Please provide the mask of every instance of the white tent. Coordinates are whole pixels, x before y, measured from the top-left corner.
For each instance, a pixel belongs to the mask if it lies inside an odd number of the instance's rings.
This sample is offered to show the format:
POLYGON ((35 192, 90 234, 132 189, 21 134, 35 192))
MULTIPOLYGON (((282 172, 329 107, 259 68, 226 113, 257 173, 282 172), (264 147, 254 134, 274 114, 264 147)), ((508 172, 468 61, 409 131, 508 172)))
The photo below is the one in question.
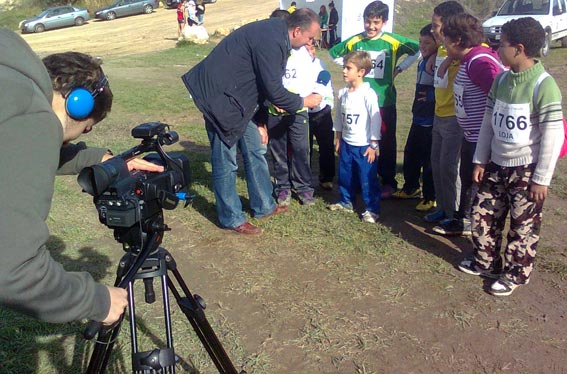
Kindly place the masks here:
MULTIPOLYGON (((334 0, 335 7, 338 12, 339 16, 338 36, 343 40, 351 36, 364 31, 364 27, 363 12, 365 8, 372 0, 334 0)), ((328 13, 329 11, 328 5, 332 0, 295 0, 298 8, 307 7, 318 13, 321 5, 325 5, 328 13)), ((389 6, 389 18, 383 30, 391 32, 393 28, 394 16, 394 0, 381 0, 389 6)), ((280 0, 280 9, 288 9, 293 0, 280 0)))

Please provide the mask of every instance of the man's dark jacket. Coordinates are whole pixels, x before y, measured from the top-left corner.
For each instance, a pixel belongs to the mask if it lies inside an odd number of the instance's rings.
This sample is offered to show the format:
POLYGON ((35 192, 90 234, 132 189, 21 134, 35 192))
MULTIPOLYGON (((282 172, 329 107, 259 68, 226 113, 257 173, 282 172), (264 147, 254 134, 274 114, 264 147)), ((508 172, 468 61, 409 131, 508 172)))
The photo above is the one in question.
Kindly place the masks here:
POLYGON ((267 100, 288 112, 294 112, 302 108, 303 100, 299 95, 291 93, 283 87, 282 79, 291 47, 287 25, 282 19, 269 19, 251 23, 236 30, 221 41, 208 56, 182 77, 196 105, 208 121, 212 124, 224 143, 231 147, 240 139, 259 105, 267 100))

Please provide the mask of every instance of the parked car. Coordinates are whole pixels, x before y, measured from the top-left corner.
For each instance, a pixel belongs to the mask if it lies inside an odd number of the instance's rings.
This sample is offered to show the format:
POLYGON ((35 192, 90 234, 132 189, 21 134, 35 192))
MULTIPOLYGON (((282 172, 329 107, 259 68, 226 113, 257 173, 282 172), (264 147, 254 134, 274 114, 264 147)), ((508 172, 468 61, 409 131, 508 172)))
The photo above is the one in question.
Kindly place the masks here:
MULTIPOLYGON (((174 9, 172 8, 177 8, 178 4, 183 2, 183 0, 165 0, 165 5, 166 3, 167 8, 174 9)), ((212 4, 217 2, 217 0, 202 0, 202 3, 206 5, 208 4, 212 4)), ((197 5, 199 2, 200 1, 196 1, 197 5)))
POLYGON ((153 10, 158 8, 159 4, 159 0, 118 0, 111 5, 102 8, 95 11, 95 18, 103 20, 112 20, 118 17, 140 14, 149 14, 153 12, 153 10))
POLYGON ((506 0, 494 16, 490 18, 483 23, 483 27, 484 33, 490 45, 494 47, 499 44, 501 33, 501 28, 503 24, 513 19, 524 17, 532 17, 540 23, 546 32, 546 41, 541 53, 544 57, 548 54, 552 41, 561 40, 562 47, 567 47, 567 4, 566 0, 506 0))
POLYGON ((89 11, 87 9, 70 6, 59 6, 46 9, 33 18, 26 19, 20 22, 19 27, 22 33, 42 32, 46 30, 70 26, 80 26, 90 19, 89 11))

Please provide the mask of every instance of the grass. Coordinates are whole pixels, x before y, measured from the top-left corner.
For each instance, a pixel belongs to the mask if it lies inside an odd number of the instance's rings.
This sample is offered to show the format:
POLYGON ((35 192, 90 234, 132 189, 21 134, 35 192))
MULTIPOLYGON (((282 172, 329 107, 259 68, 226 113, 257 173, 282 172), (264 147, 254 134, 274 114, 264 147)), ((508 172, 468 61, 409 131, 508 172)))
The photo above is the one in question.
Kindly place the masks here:
MULTIPOLYGON (((130 137, 130 129, 141 122, 163 121, 179 132, 181 141, 167 149, 189 155, 192 171, 191 191, 196 197, 192 207, 165 212, 167 220, 175 230, 165 235, 163 247, 175 249, 175 257, 189 267, 187 274, 204 271, 208 276, 206 280, 191 276, 197 285, 224 300, 210 306, 209 320, 233 361, 241 364, 250 374, 279 373, 275 347, 298 347, 312 365, 328 362, 341 373, 347 364, 356 373, 379 373, 374 355, 391 350, 402 342, 403 347, 436 362, 441 360, 438 346, 429 347, 418 332, 396 326, 376 326, 374 311, 332 314, 372 298, 385 317, 423 315, 439 300, 416 299, 420 292, 446 296, 466 292, 451 266, 444 259, 417 251, 414 245, 384 225, 362 225, 356 215, 326 211, 325 206, 331 196, 318 197, 313 208, 303 209, 294 201, 291 212, 259 224, 266 230, 260 241, 250 241, 221 233, 215 228, 216 216, 210 178, 209 147, 201 116, 187 95, 179 77, 209 53, 212 43, 203 46, 191 44, 158 53, 106 60, 104 66, 111 82, 116 101, 110 117, 84 139, 90 144, 111 148, 116 153, 136 145, 138 141, 130 137), (249 302, 250 320, 260 310, 273 325, 283 324, 281 336, 264 335, 261 327, 249 322, 259 337, 254 349, 244 343, 242 335, 247 330, 236 324, 233 307, 242 300, 249 302), (298 274, 314 274, 311 281, 285 277, 288 270, 298 274), (436 278, 429 290, 421 282, 429 277, 436 278), (298 335, 284 333, 295 328, 298 335), (282 321, 282 309, 289 312, 282 321)), ((48 220, 52 234, 48 246, 54 257, 70 270, 88 269, 95 278, 107 284, 113 283, 115 267, 123 253, 108 229, 99 223, 91 198, 80 192, 74 177, 57 178, 53 207, 48 220)), ((93 346, 81 339, 82 323, 47 325, 0 307, 0 360, 3 373, 83 372, 93 346)), ((215 368, 181 312, 174 306, 173 314, 175 345, 184 373, 214 373, 215 368)), ((136 303, 141 347, 163 346, 162 315, 159 304, 148 305, 136 303)), ((415 75, 411 70, 398 77, 398 146, 400 159, 410 121, 415 75)), ((449 305, 435 319, 455 325, 460 332, 475 329, 481 318, 477 309, 485 300, 476 300, 470 310, 461 305, 449 305)), ((543 246, 538 268, 558 276, 558 288, 567 274, 567 264, 557 249, 543 246)), ((122 373, 130 370, 130 346, 126 324, 113 353, 110 373, 122 373)), ((525 337, 527 324, 519 318, 500 325, 502 331, 525 337)), ((561 66, 565 53, 555 48, 545 63, 552 67, 561 66)), ((553 191, 567 197, 567 180, 560 176, 554 180, 553 191)), ((337 78, 340 69, 321 54, 335 80, 335 90, 343 85, 337 78)), ((559 349, 565 347, 565 341, 546 335, 544 344, 559 349)), ((237 185, 240 195, 247 199, 246 185, 241 175, 237 185)), ((137 282, 136 299, 141 300, 143 290, 137 282)), ((560 164, 558 170, 564 173, 566 165, 560 164)))

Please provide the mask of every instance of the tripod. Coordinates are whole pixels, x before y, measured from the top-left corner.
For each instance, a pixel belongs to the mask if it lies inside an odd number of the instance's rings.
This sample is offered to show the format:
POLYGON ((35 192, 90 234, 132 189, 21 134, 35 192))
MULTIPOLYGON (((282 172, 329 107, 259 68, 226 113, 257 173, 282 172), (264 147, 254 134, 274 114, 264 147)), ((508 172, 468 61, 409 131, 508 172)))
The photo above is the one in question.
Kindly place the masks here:
MULTIPOLYGON (((176 360, 174 349, 170 314, 169 291, 174 295, 178 305, 187 318, 220 374, 238 374, 236 370, 210 325, 204 313, 205 305, 204 301, 200 296, 192 294, 177 269, 176 262, 171 254, 159 246, 165 230, 170 230, 163 222, 163 214, 159 214, 144 224, 144 228, 136 228, 123 231, 119 229, 115 230, 115 237, 124 244, 124 249, 132 249, 130 242, 135 238, 143 237, 147 239, 139 252, 127 251, 119 263, 115 286, 128 289, 129 304, 128 313, 131 331, 132 364, 133 374, 174 373, 176 360), (145 286, 145 298, 148 303, 155 301, 153 286, 153 278, 160 278, 162 294, 167 347, 148 351, 138 352, 133 284, 136 279, 142 279, 145 286), (169 275, 171 273, 183 293, 179 292, 169 275)), ((91 339, 99 332, 87 371, 87 374, 104 373, 107 365, 124 316, 114 326, 104 327, 99 323, 91 321, 84 334, 85 338, 91 339)))

